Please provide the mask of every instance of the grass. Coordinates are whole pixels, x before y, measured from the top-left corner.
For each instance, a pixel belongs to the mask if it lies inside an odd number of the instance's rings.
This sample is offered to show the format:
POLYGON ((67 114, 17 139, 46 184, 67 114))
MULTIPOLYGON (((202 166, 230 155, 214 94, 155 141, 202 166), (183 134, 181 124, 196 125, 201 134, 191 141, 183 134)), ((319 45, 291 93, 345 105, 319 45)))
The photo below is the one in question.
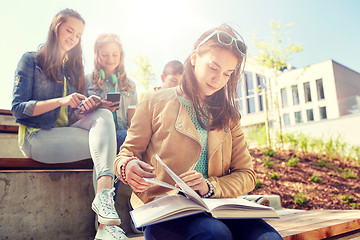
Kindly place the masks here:
MULTIPOLYGON (((345 143, 342 139, 341 135, 335 138, 323 138, 311 137, 307 136, 301 132, 297 132, 291 133, 282 133, 282 141, 285 147, 285 148, 303 152, 303 153, 308 152, 315 153, 320 155, 324 154, 329 161, 336 157, 349 159, 354 160, 360 165, 360 146, 355 146, 345 143)), ((266 147, 266 139, 265 126, 259 125, 258 126, 249 128, 247 130, 246 136, 248 141, 260 147, 266 147)), ((267 146, 268 149, 264 150, 264 155, 272 157, 275 153, 270 147, 272 146, 267 146)), ((280 136, 278 133, 275 141, 271 141, 273 146, 280 146, 280 136)))

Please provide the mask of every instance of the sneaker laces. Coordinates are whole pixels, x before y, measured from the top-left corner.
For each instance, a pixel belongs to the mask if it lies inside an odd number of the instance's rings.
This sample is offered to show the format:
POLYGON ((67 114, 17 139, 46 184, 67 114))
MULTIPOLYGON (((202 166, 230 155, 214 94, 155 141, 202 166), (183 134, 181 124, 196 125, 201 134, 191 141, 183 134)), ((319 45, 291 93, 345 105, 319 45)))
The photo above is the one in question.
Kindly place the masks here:
POLYGON ((108 212, 113 212, 115 210, 113 196, 116 194, 114 193, 115 189, 114 186, 110 191, 106 192, 100 196, 102 199, 105 205, 106 210, 110 211, 108 212))
POLYGON ((109 226, 107 229, 107 230, 111 235, 115 237, 119 235, 120 234, 124 235, 125 236, 126 236, 124 230, 121 228, 117 226, 109 226))

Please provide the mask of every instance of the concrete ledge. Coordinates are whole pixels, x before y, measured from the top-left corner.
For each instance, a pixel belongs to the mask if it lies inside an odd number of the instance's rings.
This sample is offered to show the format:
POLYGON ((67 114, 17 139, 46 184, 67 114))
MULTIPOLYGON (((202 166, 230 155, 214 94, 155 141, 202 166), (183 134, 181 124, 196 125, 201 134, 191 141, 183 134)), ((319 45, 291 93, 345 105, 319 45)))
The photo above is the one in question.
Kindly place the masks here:
MULTIPOLYGON (((95 215, 91 208, 91 204, 94 197, 94 192, 92 180, 92 170, 0 170, 0 239, 35 239, 39 240, 58 239, 93 239, 95 235, 95 215)), ((132 232, 130 224, 130 219, 127 201, 130 195, 131 189, 127 186, 121 183, 119 187, 116 202, 116 208, 122 220, 121 227, 125 230, 127 234, 132 232)))

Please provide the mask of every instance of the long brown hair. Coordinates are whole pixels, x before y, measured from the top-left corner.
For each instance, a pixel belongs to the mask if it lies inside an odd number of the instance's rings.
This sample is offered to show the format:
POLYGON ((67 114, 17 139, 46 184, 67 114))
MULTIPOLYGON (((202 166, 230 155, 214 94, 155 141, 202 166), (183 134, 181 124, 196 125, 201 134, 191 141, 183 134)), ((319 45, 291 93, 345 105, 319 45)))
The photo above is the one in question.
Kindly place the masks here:
POLYGON ((204 39, 212 33, 217 30, 225 32, 238 39, 243 40, 239 34, 227 24, 223 24, 220 26, 207 31, 194 43, 194 48, 200 56, 210 51, 211 48, 223 48, 232 52, 238 58, 238 63, 235 70, 231 75, 227 83, 223 88, 211 95, 206 97, 202 103, 206 106, 207 110, 205 111, 201 105, 201 98, 199 89, 196 78, 194 74, 194 68, 191 62, 191 54, 185 62, 185 72, 181 83, 181 87, 184 92, 190 99, 193 103, 199 124, 204 128, 210 130, 228 128, 231 121, 236 122, 240 121, 241 116, 236 103, 237 93, 236 91, 238 82, 239 82, 243 72, 246 59, 245 55, 241 54, 234 44, 229 45, 225 45, 215 40, 216 36, 215 35, 202 45, 198 46, 201 42, 204 39), (205 120, 206 124, 205 125, 201 119, 205 120))
POLYGON ((115 43, 118 45, 120 52, 120 59, 119 66, 117 66, 116 70, 119 74, 118 76, 117 74, 117 79, 119 87, 123 90, 129 91, 130 90, 134 90, 135 87, 133 85, 127 77, 127 76, 124 65, 124 52, 121 41, 119 36, 115 34, 111 34, 105 33, 106 34, 101 34, 97 37, 94 48, 94 66, 95 68, 92 74, 92 81, 94 84, 94 88, 97 89, 103 89, 103 83, 104 79, 101 78, 99 74, 99 69, 100 71, 101 67, 99 59, 99 52, 101 48, 110 43, 115 43))
MULTIPOLYGON (((65 23, 69 17, 75 18, 81 21, 85 24, 84 20, 79 13, 74 10, 70 9, 65 9, 56 14, 51 24, 49 29, 47 41, 40 48, 37 53, 36 57, 46 75, 47 79, 58 82, 63 83, 63 78, 61 72, 61 67, 63 63, 62 59, 60 59, 60 54, 58 42, 58 30, 61 24, 65 23)), ((65 68, 69 76, 69 80, 71 84, 76 88, 79 93, 84 93, 85 87, 85 82, 83 62, 81 44, 81 38, 79 43, 74 47, 67 53, 68 59, 65 64, 65 68)))

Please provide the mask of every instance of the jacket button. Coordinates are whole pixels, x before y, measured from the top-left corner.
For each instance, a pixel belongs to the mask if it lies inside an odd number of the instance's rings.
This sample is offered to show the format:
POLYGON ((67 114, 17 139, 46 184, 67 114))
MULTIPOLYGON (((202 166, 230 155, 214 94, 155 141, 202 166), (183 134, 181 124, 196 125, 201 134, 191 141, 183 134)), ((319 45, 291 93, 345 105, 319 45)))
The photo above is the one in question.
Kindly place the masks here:
POLYGON ((183 124, 179 123, 178 122, 177 127, 181 128, 179 127, 182 127, 182 125, 183 124))

